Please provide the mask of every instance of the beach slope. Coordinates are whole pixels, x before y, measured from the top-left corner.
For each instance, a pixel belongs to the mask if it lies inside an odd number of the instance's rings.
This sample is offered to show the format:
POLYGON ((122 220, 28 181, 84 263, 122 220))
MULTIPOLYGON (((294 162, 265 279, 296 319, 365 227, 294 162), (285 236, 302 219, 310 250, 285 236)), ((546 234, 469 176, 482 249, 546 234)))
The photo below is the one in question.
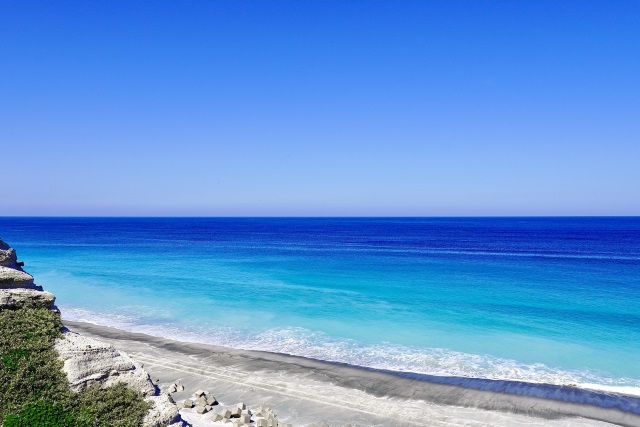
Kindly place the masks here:
MULTIPOLYGON (((172 395, 177 400, 188 398, 194 389, 210 390, 224 406, 239 402, 264 403, 275 409, 283 422, 289 422, 297 426, 325 421, 331 426, 353 424, 368 426, 379 425, 387 427, 404 426, 517 426, 592 426, 611 425, 640 426, 640 415, 613 407, 609 408, 593 405, 464 387, 386 372, 274 353, 241 350, 203 344, 182 342, 87 323, 66 321, 65 325, 73 331, 111 343, 139 360, 163 388, 178 380, 185 385, 185 392, 172 395)), ((205 420, 183 409, 183 416, 196 422, 205 420)), ((621 395, 622 405, 629 405, 621 395)))

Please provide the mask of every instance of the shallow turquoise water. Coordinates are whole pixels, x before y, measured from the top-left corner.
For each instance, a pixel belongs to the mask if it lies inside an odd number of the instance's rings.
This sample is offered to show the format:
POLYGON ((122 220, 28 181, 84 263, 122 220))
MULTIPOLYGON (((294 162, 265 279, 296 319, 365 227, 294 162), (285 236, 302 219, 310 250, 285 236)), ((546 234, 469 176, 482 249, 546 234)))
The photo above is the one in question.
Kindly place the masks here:
POLYGON ((623 386, 633 393, 640 393, 640 218, 457 218, 307 219, 156 219, 0 218, 0 235, 15 248, 38 283, 56 294, 65 319, 90 321, 163 336, 239 347, 288 353, 372 367, 429 374, 546 382, 554 384, 577 383, 594 387, 623 386))

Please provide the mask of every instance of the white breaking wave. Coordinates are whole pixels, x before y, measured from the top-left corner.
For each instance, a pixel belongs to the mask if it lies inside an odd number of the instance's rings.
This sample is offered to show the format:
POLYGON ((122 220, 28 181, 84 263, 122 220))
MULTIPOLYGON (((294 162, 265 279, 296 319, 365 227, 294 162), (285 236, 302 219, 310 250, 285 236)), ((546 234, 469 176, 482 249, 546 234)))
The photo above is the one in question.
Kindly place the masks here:
MULTIPOLYGON (((372 345, 365 345, 354 340, 334 338, 323 333, 297 327, 270 330, 252 333, 231 328, 205 326, 179 327, 174 322, 162 325, 140 323, 136 317, 110 313, 100 313, 79 308, 61 307, 63 320, 86 322, 169 339, 222 346, 240 349, 280 353, 376 369, 407 373, 419 374, 444 378, 448 377, 510 381, 564 386, 568 385, 590 390, 623 394, 640 397, 640 379, 614 378, 601 373, 587 370, 573 371, 550 367, 542 363, 526 364, 514 360, 454 351, 442 348, 422 348, 383 343, 372 345)), ((464 381, 441 381, 465 385, 464 381)))

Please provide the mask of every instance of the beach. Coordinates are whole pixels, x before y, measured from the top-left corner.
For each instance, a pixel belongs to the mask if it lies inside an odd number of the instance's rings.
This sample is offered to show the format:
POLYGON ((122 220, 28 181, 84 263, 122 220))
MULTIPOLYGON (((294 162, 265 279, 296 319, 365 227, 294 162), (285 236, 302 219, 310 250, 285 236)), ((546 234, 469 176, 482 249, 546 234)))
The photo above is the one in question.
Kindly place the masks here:
MULTIPOLYGON (((347 425, 398 427, 405 426, 592 426, 616 425, 640 426, 640 416, 620 410, 512 394, 479 390, 400 376, 393 373, 268 352, 241 350, 217 346, 172 340, 81 322, 66 321, 64 325, 74 332, 110 343, 142 363, 161 389, 178 380, 185 388, 184 392, 173 395, 177 402, 190 396, 197 389, 207 390, 217 398, 221 405, 231 405, 242 402, 252 405, 267 404, 278 413, 280 421, 300 426, 326 421, 330 426, 347 425)), ((197 415, 190 410, 183 409, 181 413, 185 420, 204 426, 216 424, 204 421, 210 417, 197 415)))

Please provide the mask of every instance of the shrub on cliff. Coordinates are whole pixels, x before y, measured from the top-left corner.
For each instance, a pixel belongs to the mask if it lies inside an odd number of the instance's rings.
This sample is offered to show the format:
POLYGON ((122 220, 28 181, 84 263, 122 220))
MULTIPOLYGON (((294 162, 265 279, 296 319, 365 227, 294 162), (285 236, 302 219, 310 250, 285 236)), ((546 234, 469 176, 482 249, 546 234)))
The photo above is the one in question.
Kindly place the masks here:
POLYGON ((48 309, 27 309, 6 310, 0 311, 0 380, 0 422, 9 413, 21 410, 26 403, 48 400, 55 403, 62 403, 68 401, 69 390, 66 377, 62 370, 62 362, 57 359, 57 354, 53 348, 54 339, 61 335, 62 325, 58 314, 48 309))
POLYGON ((44 308, 24 308, 15 310, 0 310, 0 423, 6 427, 39 426, 74 427, 139 426, 150 405, 144 401, 141 394, 120 384, 104 389, 94 386, 76 395, 71 391, 65 374, 62 370, 63 363, 57 358, 57 354, 53 348, 54 340, 61 336, 62 325, 59 314, 44 308))

